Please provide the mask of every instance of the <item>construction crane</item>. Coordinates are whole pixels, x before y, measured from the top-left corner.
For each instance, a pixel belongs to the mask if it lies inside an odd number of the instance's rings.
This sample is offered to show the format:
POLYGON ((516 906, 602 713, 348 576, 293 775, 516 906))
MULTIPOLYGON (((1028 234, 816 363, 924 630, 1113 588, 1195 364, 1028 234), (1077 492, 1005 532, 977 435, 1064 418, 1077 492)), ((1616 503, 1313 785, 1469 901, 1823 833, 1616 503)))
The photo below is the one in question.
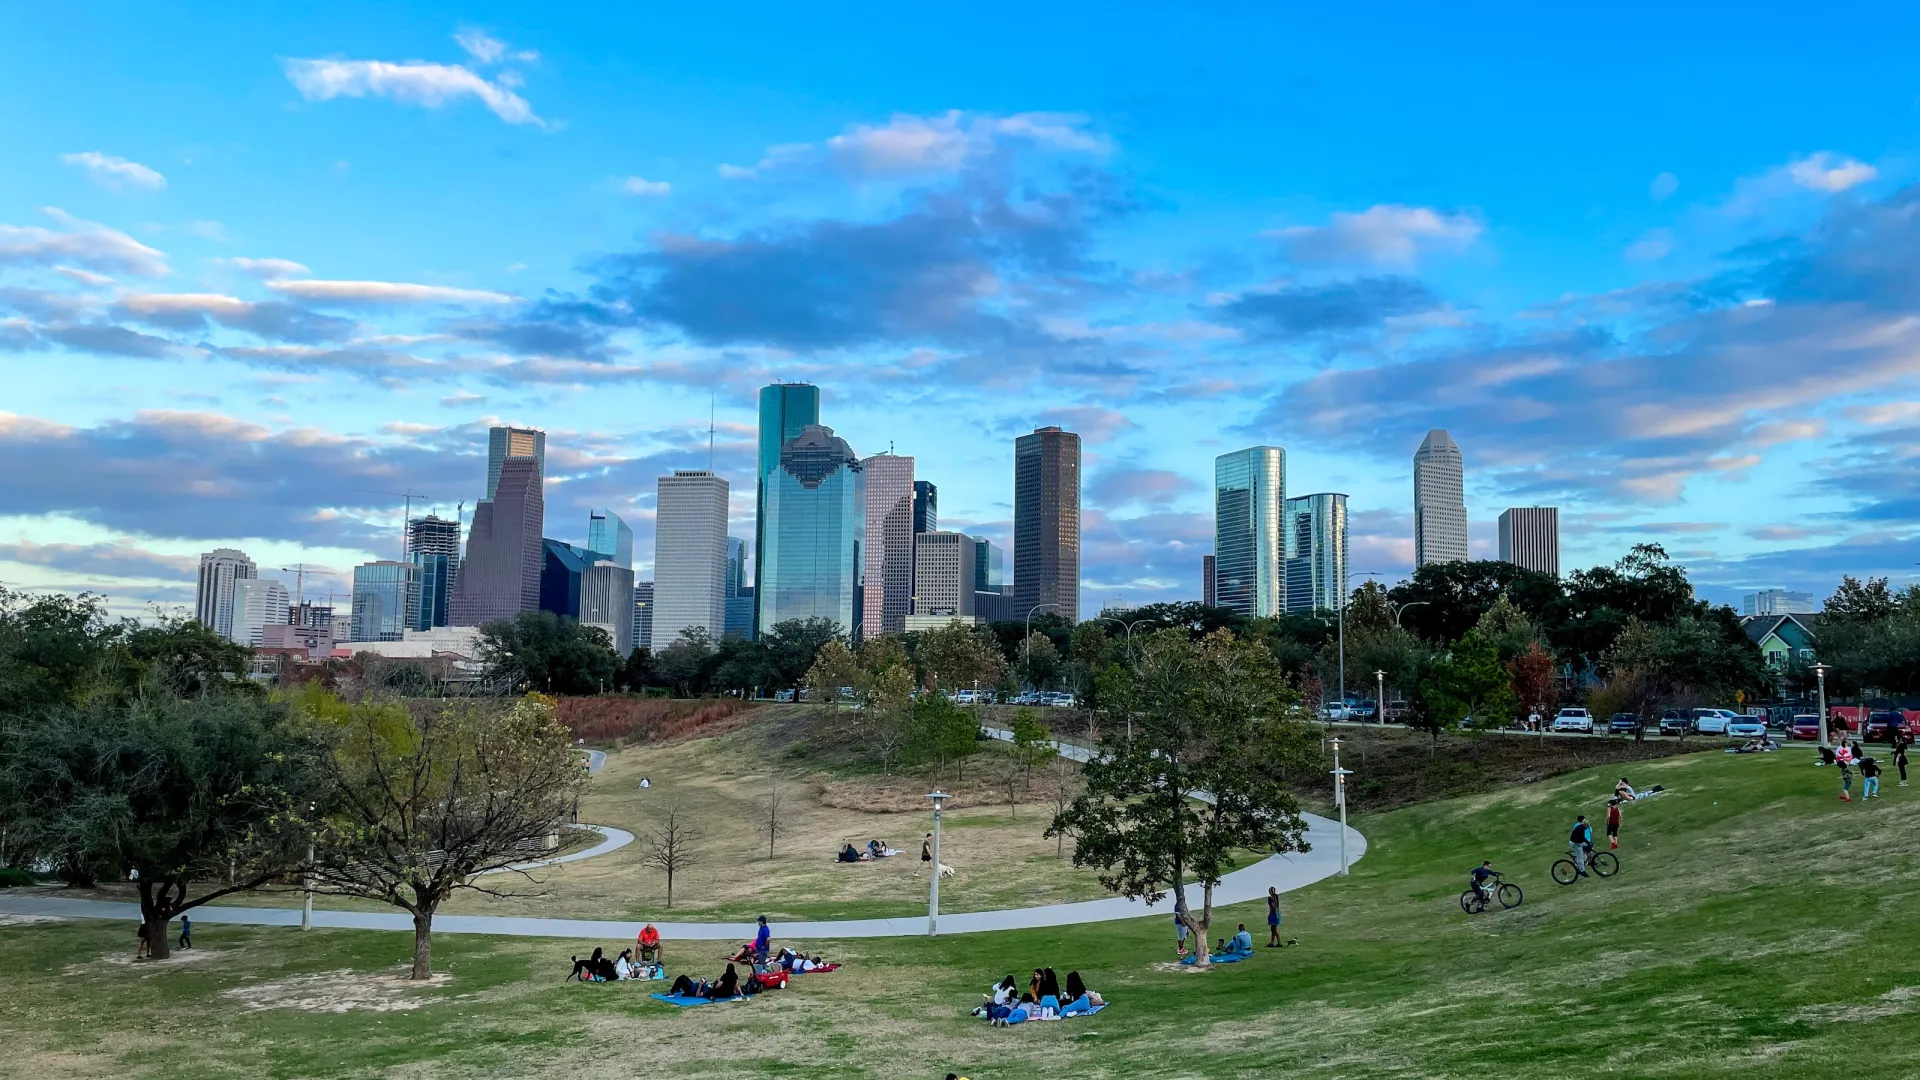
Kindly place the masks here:
POLYGON ((366 493, 386 495, 403 499, 402 544, 401 561, 405 561, 407 553, 408 527, 411 520, 411 503, 417 499, 424 502, 430 497, 424 494, 411 492, 410 486, 407 491, 401 492, 382 491, 371 489, 356 489, 366 493))

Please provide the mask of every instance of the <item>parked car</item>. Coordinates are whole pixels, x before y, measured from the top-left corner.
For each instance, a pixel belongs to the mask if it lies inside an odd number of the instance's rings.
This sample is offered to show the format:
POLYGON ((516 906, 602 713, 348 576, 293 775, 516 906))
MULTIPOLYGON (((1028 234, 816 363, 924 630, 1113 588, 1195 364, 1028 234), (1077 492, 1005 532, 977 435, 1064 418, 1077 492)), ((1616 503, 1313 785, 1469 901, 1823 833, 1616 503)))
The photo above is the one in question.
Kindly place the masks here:
POLYGON ((1795 714, 1788 729, 1791 738, 1796 740, 1817 741, 1820 737, 1820 717, 1816 714, 1795 714))
POLYGON ((1341 702, 1328 702, 1322 706, 1321 713, 1322 719, 1328 721, 1346 721, 1351 719, 1351 712, 1348 706, 1341 702))
POLYGON ((1910 731, 1909 722, 1901 711, 1886 710, 1871 712, 1867 718, 1864 736, 1866 742, 1891 741, 1894 731, 1904 734, 1910 731))
POLYGON ((1593 729, 1593 720, 1585 708, 1567 707, 1561 709, 1551 724, 1551 730, 1555 732, 1578 732, 1591 733, 1593 729))
POLYGON ((954 703, 959 704, 976 704, 979 700, 979 696, 976 691, 969 689, 963 689, 954 693, 953 698, 954 703))
POLYGON ((1729 724, 1739 719, 1739 715, 1727 709, 1713 708, 1697 708, 1692 711, 1694 731, 1701 734, 1716 734, 1725 735, 1729 724))
POLYGON ((1743 715, 1733 719, 1725 726, 1725 734, 1730 737, 1751 738, 1766 734, 1767 728, 1763 716, 1743 715))
POLYGON ((1661 735, 1683 736, 1693 733, 1695 729, 1691 715, 1676 710, 1670 709, 1664 711, 1659 721, 1658 728, 1661 735))
POLYGON ((1355 719, 1364 720, 1373 720, 1377 718, 1378 707, 1377 702, 1372 699, 1361 699, 1351 705, 1350 709, 1355 719))
POLYGON ((1629 712, 1617 712, 1610 717, 1608 724, 1608 732, 1612 734, 1633 734, 1641 729, 1641 720, 1637 714, 1629 712))
POLYGON ((1386 719, 1391 722, 1398 722, 1404 720, 1411 712, 1409 704, 1402 700, 1390 700, 1386 707, 1386 719))
POLYGON ((1051 707, 1065 707, 1070 708, 1077 706, 1077 700, 1074 694, 1063 692, 1053 692, 1046 695, 1045 704, 1051 707))
POLYGON ((775 702, 793 702, 795 699, 795 691, 791 689, 777 691, 774 697, 775 702))

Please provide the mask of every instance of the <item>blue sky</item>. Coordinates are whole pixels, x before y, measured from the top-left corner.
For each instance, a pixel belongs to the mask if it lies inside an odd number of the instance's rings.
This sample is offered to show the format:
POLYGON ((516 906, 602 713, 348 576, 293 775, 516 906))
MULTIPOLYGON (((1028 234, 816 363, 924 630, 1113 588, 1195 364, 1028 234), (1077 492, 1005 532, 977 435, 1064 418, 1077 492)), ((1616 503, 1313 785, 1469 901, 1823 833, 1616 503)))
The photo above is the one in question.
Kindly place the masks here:
POLYGON ((895 447, 941 488, 943 522, 1000 537, 1010 531, 1013 436, 1059 422, 1086 437, 1084 605, 1198 597, 1199 556, 1210 549, 1212 456, 1258 442, 1287 448, 1289 492, 1349 492, 1356 568, 1398 578, 1411 563, 1409 458, 1428 426, 1447 426, 1465 450, 1475 552, 1491 554, 1494 519, 1506 505, 1560 505, 1564 567, 1611 561, 1635 541, 1665 543, 1712 598, 1779 584, 1825 593, 1844 571, 1913 580, 1919 527, 1920 73, 1909 56, 1920 13, 1902 6, 1623 8, 1600 15, 1517 8, 1466 18, 1412 5, 1352 12, 1223 5, 1195 14, 1137 5, 845 9, 632 7, 601 11, 339 4, 196 7, 189 18, 135 5, 14 7, 0 41, 0 368, 0 582, 106 592, 122 610, 187 601, 197 552, 239 545, 266 566, 317 565, 312 590, 339 589, 354 562, 398 551, 398 491, 415 490, 448 513, 481 492, 488 423, 531 423, 550 431, 549 536, 583 540, 588 506, 610 506, 632 521, 646 562, 655 476, 706 463, 709 402, 717 421, 714 464, 734 481, 736 531, 750 533, 753 393, 772 378, 819 382, 825 420, 864 454, 895 447))

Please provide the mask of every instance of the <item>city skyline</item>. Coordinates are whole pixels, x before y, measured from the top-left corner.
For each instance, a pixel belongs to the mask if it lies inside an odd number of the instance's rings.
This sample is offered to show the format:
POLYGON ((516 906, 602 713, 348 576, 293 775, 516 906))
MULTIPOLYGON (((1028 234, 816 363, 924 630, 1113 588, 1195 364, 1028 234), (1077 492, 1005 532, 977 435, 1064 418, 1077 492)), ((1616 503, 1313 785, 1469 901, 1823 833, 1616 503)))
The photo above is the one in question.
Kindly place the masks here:
POLYGON ((1013 545, 1005 440, 1052 422, 1083 435, 1083 605, 1189 598, 1212 531, 1208 468, 1219 453, 1258 442, 1286 445, 1295 473, 1350 496, 1353 564, 1398 577, 1413 565, 1405 457, 1426 429, 1449 429, 1468 451, 1469 554, 1494 558, 1501 507, 1557 506, 1563 570, 1612 562, 1637 540, 1663 543, 1710 598, 1731 603, 1761 585, 1826 595, 1844 572, 1913 581, 1920 501, 1903 457, 1920 405, 1911 373, 1914 143, 1899 10, 1874 41, 1841 43, 1829 33, 1698 57, 1665 36, 1592 43, 1569 12, 1546 12, 1497 45, 1465 40, 1439 15, 1412 11, 1382 31, 1349 12, 1253 12, 1227 41, 1194 12, 1163 12, 1066 58, 1068 19, 1046 12, 991 78, 943 37, 907 72, 851 63, 828 93, 805 93, 837 58, 873 56, 877 32, 722 26, 710 12, 614 13, 589 36, 552 14, 364 11, 185 21, 134 8, 94 25, 46 7, 21 11, 0 51, 0 89, 59 106, 16 114, 0 196, 0 359, 13 377, 0 443, 0 579, 11 587, 106 592, 116 613, 191 606, 199 553, 237 547, 270 568, 309 564, 325 592, 346 593, 353 565, 396 557, 405 506, 463 518, 483 496, 485 428, 545 429, 553 532, 577 545, 587 508, 613 509, 651 550, 653 476, 709 464, 733 485, 730 524, 744 537, 753 520, 755 393, 776 379, 818 383, 837 432, 868 451, 892 445, 940 485, 939 525, 1013 545), (1457 76, 1461 59, 1539 55, 1556 50, 1529 100, 1491 102, 1457 76), (1624 58, 1649 70, 1696 72, 1677 106, 1652 78, 1601 96, 1624 58), (386 64, 406 78, 457 77, 447 95, 354 81, 386 64), (1205 78, 1175 77, 1164 58, 1204 56, 1205 78))

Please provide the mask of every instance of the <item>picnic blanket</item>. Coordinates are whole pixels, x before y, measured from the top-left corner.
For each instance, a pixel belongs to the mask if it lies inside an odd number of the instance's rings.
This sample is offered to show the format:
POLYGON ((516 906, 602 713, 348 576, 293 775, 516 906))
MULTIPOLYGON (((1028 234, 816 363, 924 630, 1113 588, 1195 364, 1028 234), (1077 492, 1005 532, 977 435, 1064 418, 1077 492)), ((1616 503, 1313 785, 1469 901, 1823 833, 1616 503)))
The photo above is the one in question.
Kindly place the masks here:
MULTIPOLYGON (((1215 953, 1210 956, 1210 962, 1214 964, 1228 964, 1248 959, 1254 954, 1248 953, 1215 953)), ((1191 955, 1179 960, 1182 965, 1193 965, 1197 963, 1198 955, 1191 955)))
MULTIPOLYGON (((1063 1010, 1056 1013, 1054 1020, 1066 1019, 1075 1017, 1092 1015, 1106 1008, 1109 1003, 1104 1003, 1083 1009, 1072 1011, 1063 1010)), ((1023 1015, 1016 1019, 1011 1016, 1007 1018, 1008 1025, 1031 1022, 1041 1022, 1028 1015, 1023 1015)), ((1067 1008, 1072 1009, 1071 1004, 1067 1008)))
POLYGON ((652 998, 682 1008, 723 1002, 730 1003, 742 1002, 749 999, 744 996, 738 996, 727 999, 712 999, 679 995, 672 995, 656 992, 648 996, 652 998))

